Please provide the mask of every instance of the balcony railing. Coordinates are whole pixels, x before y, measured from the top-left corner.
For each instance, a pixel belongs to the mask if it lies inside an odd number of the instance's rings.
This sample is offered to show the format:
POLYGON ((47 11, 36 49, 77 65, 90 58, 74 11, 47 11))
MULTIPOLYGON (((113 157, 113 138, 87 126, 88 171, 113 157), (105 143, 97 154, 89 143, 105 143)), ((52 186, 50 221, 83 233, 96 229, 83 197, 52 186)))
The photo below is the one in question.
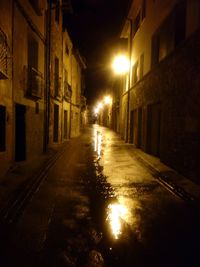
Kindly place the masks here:
POLYGON ((66 101, 70 101, 70 100, 72 96, 72 89, 70 85, 69 85, 67 81, 64 81, 64 98, 66 101))
POLYGON ((42 16, 43 15, 43 11, 47 8, 47 5, 45 0, 29 0, 30 3, 38 16, 42 16))
POLYGON ((42 74, 42 73, 32 67, 28 67, 27 76, 27 87, 26 96, 31 98, 34 99, 41 99, 43 95, 44 81, 42 74))
POLYGON ((54 80, 54 97, 59 100, 61 100, 62 95, 61 88, 61 78, 58 78, 54 80))
POLYGON ((82 94, 80 97, 80 101, 81 111, 87 110, 86 109, 86 96, 85 98, 82 94))
POLYGON ((8 51, 7 38, 4 32, 0 29, 0 79, 7 79, 8 77, 8 51))

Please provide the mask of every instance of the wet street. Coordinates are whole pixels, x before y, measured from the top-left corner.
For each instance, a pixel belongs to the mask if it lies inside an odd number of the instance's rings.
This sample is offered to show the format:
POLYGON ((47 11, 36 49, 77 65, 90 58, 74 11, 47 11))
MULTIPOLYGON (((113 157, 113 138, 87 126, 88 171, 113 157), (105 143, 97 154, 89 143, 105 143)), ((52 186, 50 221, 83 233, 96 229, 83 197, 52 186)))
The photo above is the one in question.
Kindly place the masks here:
POLYGON ((1 266, 14 266, 29 267, 44 266, 48 267, 73 266, 81 267, 106 266, 111 267, 142 266, 155 267, 172 266, 176 267, 183 266, 200 266, 199 253, 200 227, 199 208, 197 204, 185 201, 170 192, 157 181, 147 167, 139 161, 132 144, 126 144, 113 131, 97 125, 93 125, 84 130, 82 135, 69 141, 65 146, 65 150, 54 166, 46 174, 45 179, 33 196, 16 223, 7 228, 3 248, 1 248, 2 255, 1 266))

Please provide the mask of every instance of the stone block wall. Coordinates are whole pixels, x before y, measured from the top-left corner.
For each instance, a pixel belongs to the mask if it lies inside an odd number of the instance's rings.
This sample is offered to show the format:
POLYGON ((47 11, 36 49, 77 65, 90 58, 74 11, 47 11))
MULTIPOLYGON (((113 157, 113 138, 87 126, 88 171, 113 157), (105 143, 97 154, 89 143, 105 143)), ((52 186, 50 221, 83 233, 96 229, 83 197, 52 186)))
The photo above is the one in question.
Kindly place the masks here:
POLYGON ((200 36, 198 31, 180 46, 179 46, 167 57, 162 61, 131 89, 130 96, 130 111, 135 109, 142 108, 143 112, 142 117, 142 142, 141 146, 144 151, 155 154, 148 150, 148 143, 154 143, 148 138, 153 138, 152 134, 159 130, 159 139, 155 145, 159 145, 159 150, 157 154, 161 160, 183 174, 193 179, 200 180, 200 169, 199 165, 200 153, 200 49, 200 36), (156 118, 158 116, 149 114, 148 107, 159 103, 161 109, 156 113, 160 113, 160 119, 156 118), (154 125, 154 131, 150 132, 150 124, 154 125), (159 125, 155 126, 155 119, 159 125), (148 121, 152 115, 152 121, 148 121))

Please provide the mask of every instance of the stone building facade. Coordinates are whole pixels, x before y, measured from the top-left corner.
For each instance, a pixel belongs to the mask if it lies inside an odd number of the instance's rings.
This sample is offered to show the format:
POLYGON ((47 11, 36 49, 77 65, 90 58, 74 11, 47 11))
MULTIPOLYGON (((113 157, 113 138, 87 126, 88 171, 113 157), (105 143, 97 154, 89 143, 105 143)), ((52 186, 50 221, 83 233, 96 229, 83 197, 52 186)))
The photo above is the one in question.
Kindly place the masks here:
POLYGON ((70 6, 70 0, 57 1, 35 0, 2 0, 0 3, 0 176, 3 176, 8 169, 15 163, 19 164, 36 160, 51 146, 60 144, 71 137, 76 136, 80 133, 81 111, 82 75, 85 65, 79 53, 74 48, 66 28, 63 27, 63 8, 67 13, 70 6))
POLYGON ((72 42, 69 35, 66 29, 63 33, 63 85, 64 89, 63 96, 63 113, 64 111, 63 118, 63 138, 65 139, 69 139, 71 135, 71 109, 72 89, 72 51, 73 47, 72 42))
POLYGON ((80 135, 81 111, 81 98, 83 83, 82 84, 83 70, 86 66, 78 50, 74 48, 66 27, 63 24, 62 6, 65 4, 61 0, 52 2, 50 13, 51 20, 50 49, 50 92, 49 115, 49 145, 52 146, 59 144, 68 139, 80 135))
POLYGON ((62 142, 62 132, 61 128, 62 120, 62 108, 63 86, 63 70, 62 72, 63 66, 63 45, 62 34, 63 30, 62 9, 61 10, 62 1, 53 1, 56 2, 51 5, 49 10, 51 18, 50 31, 50 45, 49 43, 50 49, 50 86, 49 90, 50 94, 49 111, 49 145, 57 144, 62 142))
POLYGON ((31 161, 39 155, 43 153, 44 119, 44 89, 45 67, 45 19, 46 1, 3 1, 0 2, 0 125, 0 162, 1 176, 8 169, 13 162, 26 161, 31 161))
POLYGON ((82 79, 83 75, 82 76, 83 71, 86 67, 85 63, 78 50, 77 49, 73 49, 72 58, 72 89, 71 108, 71 137, 73 137, 78 136, 80 132, 81 120, 81 116, 82 100, 81 102, 82 97, 81 97, 84 84, 82 79))
POLYGON ((127 84, 123 88, 120 100, 120 129, 122 137, 126 139, 131 143, 145 151, 160 158, 165 163, 172 167, 181 173, 193 179, 199 179, 200 169, 199 165, 200 137, 200 92, 199 88, 200 84, 200 79, 199 70, 200 66, 199 47, 200 41, 199 37, 200 29, 200 1, 194 0, 147 1, 137 0, 133 1, 129 11, 128 18, 124 26, 122 33, 122 37, 128 39, 128 52, 130 61, 131 69, 129 73, 125 78, 127 84))
POLYGON ((12 90, 13 88, 14 136, 15 134, 14 143, 15 150, 14 155, 15 161, 28 161, 36 158, 43 153, 44 123, 44 97, 45 75, 45 13, 47 6, 45 1, 26 1, 14 1, 13 20, 14 20, 13 27, 13 83, 12 90))
POLYGON ((12 23, 13 25, 12 16, 12 1, 2 0, 4 1, 0 1, 0 163, 1 161, 0 168, 0 173, 3 174, 8 167, 13 158, 12 150, 13 142, 13 108, 12 101, 13 97, 12 84, 12 63, 11 59, 12 51, 12 23))

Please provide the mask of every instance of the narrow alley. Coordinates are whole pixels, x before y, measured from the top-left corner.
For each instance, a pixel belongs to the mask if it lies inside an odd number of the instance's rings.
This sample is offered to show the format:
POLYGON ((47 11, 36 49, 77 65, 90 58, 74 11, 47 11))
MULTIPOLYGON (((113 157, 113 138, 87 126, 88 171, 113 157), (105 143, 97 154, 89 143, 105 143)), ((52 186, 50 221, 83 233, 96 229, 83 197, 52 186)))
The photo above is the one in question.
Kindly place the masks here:
POLYGON ((1 266, 13 266, 29 267, 44 266, 48 267, 71 266, 81 267, 104 266, 112 267, 123 266, 199 266, 198 254, 200 233, 199 229, 200 217, 197 197, 187 200, 168 190, 142 160, 138 150, 133 145, 127 144, 115 133, 109 129, 95 124, 86 128, 80 137, 76 137, 65 143, 62 154, 45 174, 43 180, 38 184, 36 192, 32 196, 29 202, 23 208, 21 213, 15 222, 3 226, 4 232, 0 234, 3 239, 1 250, 1 266))

